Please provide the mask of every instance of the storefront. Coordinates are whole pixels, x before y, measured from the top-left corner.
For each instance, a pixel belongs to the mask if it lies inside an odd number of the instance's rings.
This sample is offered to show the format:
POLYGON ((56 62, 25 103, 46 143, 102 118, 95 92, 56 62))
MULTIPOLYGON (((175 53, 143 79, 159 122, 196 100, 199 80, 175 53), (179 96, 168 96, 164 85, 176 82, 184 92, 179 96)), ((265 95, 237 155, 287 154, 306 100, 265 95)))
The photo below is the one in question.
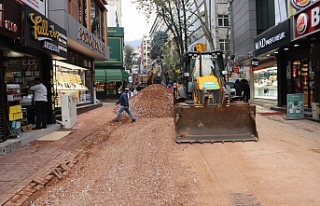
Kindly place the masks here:
POLYGON ((123 45, 124 31, 122 27, 108 27, 108 38, 109 46, 112 51, 110 54, 110 59, 107 61, 95 61, 95 82, 97 93, 97 99, 103 99, 118 98, 119 96, 117 91, 123 81, 127 81, 129 74, 124 70, 123 65, 123 45))
POLYGON ((304 106, 310 108, 315 104, 319 105, 320 97, 320 62, 319 58, 320 54, 320 34, 319 30, 320 28, 319 15, 320 3, 319 1, 298 12, 291 17, 292 23, 292 31, 291 46, 287 52, 282 52, 284 53, 287 69, 286 73, 287 87, 286 89, 288 93, 303 93, 304 101, 304 106))
MULTIPOLYGON (((57 92, 55 102, 56 110, 59 111, 61 104, 60 98, 62 94, 73 93, 77 96, 77 107, 90 106, 94 103, 95 82, 94 81, 94 61, 109 59, 109 48, 106 43, 102 41, 105 31, 104 24, 100 22, 103 28, 99 28, 99 30, 95 30, 93 27, 90 32, 90 27, 86 28, 87 24, 83 21, 84 25, 79 22, 79 15, 75 15, 75 17, 66 12, 68 11, 67 7, 65 13, 67 20, 58 15, 54 15, 56 8, 64 8, 65 5, 63 1, 53 1, 49 3, 49 17, 60 25, 63 25, 68 32, 67 45, 68 50, 67 55, 67 59, 63 61, 53 61, 54 85, 55 89, 57 92)), ((95 15, 92 12, 89 16, 95 15)), ((100 20, 104 22, 104 19, 100 20)), ((98 16, 102 16, 102 14, 98 16)))
POLYGON ((34 84, 34 78, 39 77, 48 90, 48 102, 53 107, 49 107, 47 112, 48 116, 48 123, 51 124, 55 122, 54 103, 54 95, 52 65, 52 59, 66 59, 67 55, 66 36, 66 31, 61 28, 36 11, 27 6, 23 6, 17 2, 0 1, 2 6, 1 12, 3 12, 5 21, 4 27, 0 27, 1 37, 0 49, 1 51, 1 65, 2 74, 1 78, 5 88, 4 96, 2 95, 4 105, 4 117, 6 125, 6 132, 7 136, 14 135, 21 130, 22 125, 33 124, 35 120, 34 110, 32 104, 32 94, 28 93, 28 88, 34 84))
POLYGON ((253 75, 253 99, 265 99, 274 100, 278 101, 278 97, 283 94, 279 91, 279 78, 278 74, 287 69, 277 64, 282 59, 278 51, 285 47, 290 45, 290 19, 285 21, 259 35, 254 39, 255 53, 255 58, 259 60, 259 65, 252 67, 253 75))

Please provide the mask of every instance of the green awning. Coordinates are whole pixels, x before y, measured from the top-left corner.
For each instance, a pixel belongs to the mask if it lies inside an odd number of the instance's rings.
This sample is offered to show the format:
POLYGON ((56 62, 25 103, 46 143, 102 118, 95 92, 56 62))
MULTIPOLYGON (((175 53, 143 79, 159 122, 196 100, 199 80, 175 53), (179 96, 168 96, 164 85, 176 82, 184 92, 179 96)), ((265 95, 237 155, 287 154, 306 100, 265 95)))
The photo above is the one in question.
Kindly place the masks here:
POLYGON ((98 82, 106 82, 104 83, 111 82, 121 82, 126 79, 128 78, 129 74, 126 72, 120 69, 96 69, 95 72, 95 81, 98 82))

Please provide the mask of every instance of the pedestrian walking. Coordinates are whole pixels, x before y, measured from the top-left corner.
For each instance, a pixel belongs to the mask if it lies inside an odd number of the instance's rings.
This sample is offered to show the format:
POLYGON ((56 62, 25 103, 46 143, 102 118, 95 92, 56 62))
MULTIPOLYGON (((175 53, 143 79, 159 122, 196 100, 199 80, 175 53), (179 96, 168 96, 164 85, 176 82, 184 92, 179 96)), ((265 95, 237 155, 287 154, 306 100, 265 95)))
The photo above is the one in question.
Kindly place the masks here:
POLYGON ((121 93, 119 100, 115 105, 120 104, 120 107, 118 111, 117 110, 117 115, 115 119, 112 120, 115 122, 119 122, 121 114, 124 111, 126 111, 128 115, 129 115, 131 119, 131 123, 135 122, 136 121, 134 116, 132 112, 130 111, 129 106, 129 102, 128 95, 129 89, 127 88, 126 87, 124 92, 122 87, 121 86, 118 90, 119 93, 121 93))
POLYGON ((28 89, 33 92, 33 99, 32 101, 34 102, 36 117, 36 126, 34 129, 34 130, 38 130, 43 128, 47 128, 47 106, 48 102, 47 95, 47 90, 46 86, 41 83, 41 79, 39 78, 35 78, 34 81, 35 85, 32 86, 28 89))
POLYGON ((240 82, 243 94, 242 97, 243 95, 243 100, 246 102, 248 102, 250 98, 250 88, 248 80, 244 79, 243 78, 240 82))

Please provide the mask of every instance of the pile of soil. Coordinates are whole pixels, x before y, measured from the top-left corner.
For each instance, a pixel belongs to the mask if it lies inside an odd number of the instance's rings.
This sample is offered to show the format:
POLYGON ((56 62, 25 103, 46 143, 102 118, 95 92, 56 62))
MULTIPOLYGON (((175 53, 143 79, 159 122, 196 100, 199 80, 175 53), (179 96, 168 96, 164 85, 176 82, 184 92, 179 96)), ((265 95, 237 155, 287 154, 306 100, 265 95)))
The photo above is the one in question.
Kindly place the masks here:
MULTIPOLYGON (((173 94, 165 86, 158 84, 152 84, 143 89, 137 94, 129 98, 130 109, 134 114, 138 118, 162 118, 173 117, 173 94)), ((128 119, 128 115, 122 115, 122 118, 126 120, 128 119)), ((117 107, 115 110, 119 109, 117 107)))

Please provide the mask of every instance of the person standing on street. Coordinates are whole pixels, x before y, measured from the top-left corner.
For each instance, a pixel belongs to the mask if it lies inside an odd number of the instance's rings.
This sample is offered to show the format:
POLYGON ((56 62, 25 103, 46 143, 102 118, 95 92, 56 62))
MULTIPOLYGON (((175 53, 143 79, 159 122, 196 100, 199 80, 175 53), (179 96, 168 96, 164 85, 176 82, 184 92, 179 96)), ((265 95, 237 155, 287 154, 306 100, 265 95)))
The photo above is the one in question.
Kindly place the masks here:
POLYGON ((47 128, 47 105, 48 101, 47 96, 47 88, 41 83, 41 79, 39 78, 35 78, 34 81, 35 85, 30 87, 29 90, 33 92, 33 99, 35 108, 36 118, 36 127, 33 129, 38 130, 43 128, 47 128))
POLYGON ((114 119, 112 120, 115 122, 119 122, 120 118, 122 112, 125 111, 127 112, 131 119, 131 123, 135 122, 136 121, 134 116, 132 112, 130 111, 129 106, 129 101, 127 92, 130 90, 127 88, 126 87, 124 92, 122 87, 121 86, 118 90, 119 93, 121 93, 119 100, 115 105, 120 104, 120 107, 117 113, 117 117, 114 119))

